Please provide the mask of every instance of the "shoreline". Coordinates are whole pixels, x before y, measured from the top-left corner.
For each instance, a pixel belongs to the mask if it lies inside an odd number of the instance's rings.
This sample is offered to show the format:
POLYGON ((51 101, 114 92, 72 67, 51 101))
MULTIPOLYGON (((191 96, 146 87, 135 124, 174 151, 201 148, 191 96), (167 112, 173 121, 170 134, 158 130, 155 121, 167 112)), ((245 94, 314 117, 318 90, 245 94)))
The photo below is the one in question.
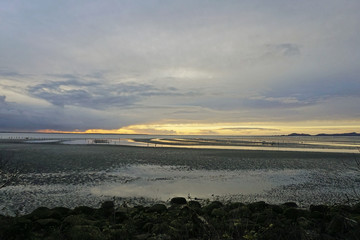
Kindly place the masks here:
POLYGON ((148 206, 139 205, 132 207, 126 206, 126 204, 116 205, 111 201, 104 201, 98 209, 85 206, 78 206, 72 209, 62 207, 50 208, 41 207, 26 215, 10 217, 0 215, 0 238, 9 239, 91 239, 95 240, 112 239, 211 239, 311 239, 358 239, 360 231, 360 202, 354 205, 311 205, 308 209, 299 208, 295 202, 287 202, 283 204, 273 205, 261 201, 247 204, 236 202, 222 203, 218 201, 212 201, 201 205, 198 201, 190 200, 180 197, 174 197, 167 204, 159 203, 148 206))

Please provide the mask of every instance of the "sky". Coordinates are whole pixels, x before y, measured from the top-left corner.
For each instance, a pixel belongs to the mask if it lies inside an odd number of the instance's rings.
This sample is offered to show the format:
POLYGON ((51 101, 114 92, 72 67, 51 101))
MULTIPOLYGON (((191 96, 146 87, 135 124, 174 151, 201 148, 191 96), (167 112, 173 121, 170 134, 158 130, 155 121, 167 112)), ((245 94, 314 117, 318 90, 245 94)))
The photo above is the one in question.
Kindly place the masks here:
POLYGON ((0 131, 82 132, 105 133, 262 135, 286 134, 293 132, 315 133, 360 132, 360 0, 272 0, 228 0, 224 1, 208 0, 148 0, 144 1, 124 0, 65 0, 59 1, 37 0, 1 0, 0 8, 0 131))

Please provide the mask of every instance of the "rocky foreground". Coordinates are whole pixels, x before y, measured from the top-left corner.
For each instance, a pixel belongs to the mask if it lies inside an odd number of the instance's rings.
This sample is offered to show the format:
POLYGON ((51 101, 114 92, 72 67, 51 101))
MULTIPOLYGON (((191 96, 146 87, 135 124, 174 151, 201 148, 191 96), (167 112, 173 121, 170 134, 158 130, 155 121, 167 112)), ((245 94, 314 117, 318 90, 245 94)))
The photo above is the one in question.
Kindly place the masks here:
POLYGON ((301 209, 294 203, 287 203, 280 205, 270 205, 264 202, 258 202, 246 204, 240 203, 230 203, 224 204, 217 201, 210 202, 202 206, 198 201, 188 201, 184 198, 179 197, 171 199, 169 206, 158 204, 148 207, 141 206, 129 207, 125 206, 115 207, 112 201, 104 202, 99 209, 82 206, 71 209, 60 207, 51 209, 43 207, 37 209, 30 214, 16 217, 0 216, 0 239, 74 239, 78 240, 105 239, 242 239, 324 239, 328 240, 335 239, 360 239, 360 203, 353 206, 341 205, 335 206, 313 205, 308 209, 301 209))

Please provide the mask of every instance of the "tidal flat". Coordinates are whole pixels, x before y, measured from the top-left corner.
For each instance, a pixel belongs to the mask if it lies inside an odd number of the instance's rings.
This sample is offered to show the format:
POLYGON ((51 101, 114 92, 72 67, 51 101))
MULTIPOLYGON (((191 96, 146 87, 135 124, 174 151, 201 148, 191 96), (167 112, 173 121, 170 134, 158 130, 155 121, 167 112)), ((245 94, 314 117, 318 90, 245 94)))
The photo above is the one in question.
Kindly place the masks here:
POLYGON ((56 143, 30 143, 2 141, 0 145, 0 154, 9 157, 6 168, 10 171, 18 171, 18 177, 9 185, 0 190, 0 214, 11 215, 29 213, 40 206, 52 208, 60 206, 71 208, 81 205, 99 207, 102 201, 113 200, 117 204, 135 205, 140 204, 167 203, 172 197, 179 196, 204 202, 218 200, 225 202, 250 202, 263 201, 274 204, 292 201, 304 207, 314 204, 327 204, 346 203, 356 194, 360 192, 360 171, 357 164, 358 154, 348 153, 300 152, 253 150, 196 149, 155 147, 140 147, 112 145, 68 145, 56 143))

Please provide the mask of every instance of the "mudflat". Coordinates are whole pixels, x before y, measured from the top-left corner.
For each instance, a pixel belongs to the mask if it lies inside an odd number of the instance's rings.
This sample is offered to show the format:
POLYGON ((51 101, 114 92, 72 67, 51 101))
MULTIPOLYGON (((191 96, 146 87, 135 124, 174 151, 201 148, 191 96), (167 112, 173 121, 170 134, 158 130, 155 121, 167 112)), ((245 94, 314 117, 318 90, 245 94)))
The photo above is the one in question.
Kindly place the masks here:
POLYGON ((180 196, 201 201, 211 200, 251 202, 262 200, 271 203, 295 202, 300 205, 345 203, 352 197, 354 192, 360 192, 360 183, 359 170, 356 163, 358 155, 347 153, 328 153, 242 150, 198 149, 121 146, 117 145, 67 145, 56 143, 34 144, 15 142, 11 143, 3 141, 0 145, 0 153, 8 159, 6 168, 10 171, 19 171, 18 178, 11 184, 0 190, 1 214, 28 213, 40 206, 53 207, 61 206, 72 208, 81 204, 97 208, 102 201, 112 199, 119 203, 126 202, 130 204, 151 204, 155 202, 166 202, 174 196, 180 196))

